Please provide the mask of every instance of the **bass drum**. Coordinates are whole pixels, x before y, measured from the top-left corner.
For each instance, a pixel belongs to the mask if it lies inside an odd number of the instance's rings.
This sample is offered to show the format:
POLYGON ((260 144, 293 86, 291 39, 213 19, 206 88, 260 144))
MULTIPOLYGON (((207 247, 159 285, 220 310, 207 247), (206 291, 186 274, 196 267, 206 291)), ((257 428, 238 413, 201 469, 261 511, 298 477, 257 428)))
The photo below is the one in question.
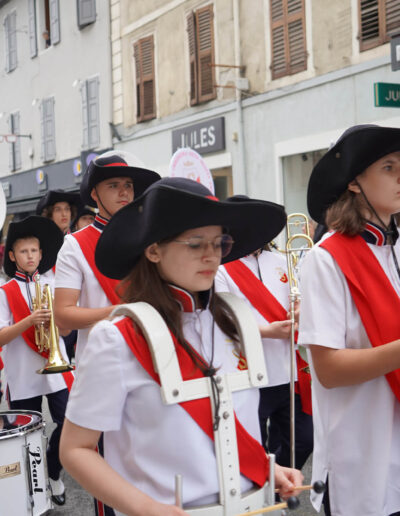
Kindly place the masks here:
POLYGON ((40 413, 20 410, 12 410, 0 413, 0 514, 22 516, 28 515, 35 516, 42 515, 52 508, 51 496, 48 478, 46 457, 47 439, 44 434, 44 424, 40 413))

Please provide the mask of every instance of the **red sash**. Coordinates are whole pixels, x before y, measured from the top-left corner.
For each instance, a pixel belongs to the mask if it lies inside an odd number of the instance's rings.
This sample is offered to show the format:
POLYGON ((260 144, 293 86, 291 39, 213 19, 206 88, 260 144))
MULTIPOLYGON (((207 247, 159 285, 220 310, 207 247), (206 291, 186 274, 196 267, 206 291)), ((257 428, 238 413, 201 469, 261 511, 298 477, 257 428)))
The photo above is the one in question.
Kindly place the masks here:
MULTIPOLYGON (((240 472, 259 486, 264 485, 269 476, 269 461, 261 444, 252 437, 244 428, 235 416, 240 472)), ((131 350, 144 369, 156 382, 160 384, 159 376, 155 371, 150 351, 144 337, 135 331, 131 319, 125 318, 116 324, 131 350)), ((214 439, 212 415, 210 397, 180 403, 181 406, 210 438, 214 439)), ((171 333, 174 343, 183 379, 186 380, 204 377, 203 373, 198 369, 194 368, 193 363, 189 355, 178 343, 175 337, 171 333)))
MULTIPOLYGON (((287 319, 287 311, 272 294, 263 283, 242 261, 238 260, 225 264, 224 266, 229 275, 243 294, 250 302, 255 309, 269 322, 279 321, 283 321, 287 319)), ((311 387, 311 377, 308 371, 308 365, 302 358, 300 354, 296 350, 296 358, 298 378, 296 385, 296 392, 300 393, 302 408, 303 412, 312 416, 311 387)))
MULTIPOLYGON (((0 287, 5 291, 8 303, 14 319, 15 324, 29 316, 31 312, 21 292, 17 281, 13 279, 0 287)), ((43 358, 47 359, 49 355, 46 351, 39 352, 35 342, 35 334, 34 327, 33 325, 24 331, 21 335, 28 346, 36 353, 40 354, 43 358)), ((69 392, 70 391, 73 383, 74 377, 71 371, 62 373, 62 374, 69 392)))
MULTIPOLYGON (((350 237, 339 233, 335 233, 321 243, 321 247, 327 250, 335 260, 345 277, 351 294, 369 339, 373 347, 380 346, 400 338, 400 298, 390 282, 378 260, 361 236, 350 237)), ((400 401, 400 368, 385 375, 390 386, 396 398, 400 401)))
POLYGON ((114 305, 120 303, 120 299, 115 290, 120 281, 108 278, 101 273, 96 266, 95 261, 95 249, 101 233, 91 225, 78 232, 71 234, 77 241, 89 265, 111 304, 114 305))

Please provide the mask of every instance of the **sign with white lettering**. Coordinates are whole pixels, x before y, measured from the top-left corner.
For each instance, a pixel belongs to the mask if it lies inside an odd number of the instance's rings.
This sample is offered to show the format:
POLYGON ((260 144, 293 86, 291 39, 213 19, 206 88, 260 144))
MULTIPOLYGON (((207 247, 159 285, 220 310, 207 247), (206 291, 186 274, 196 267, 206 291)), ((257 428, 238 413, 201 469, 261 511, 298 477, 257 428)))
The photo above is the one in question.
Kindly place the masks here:
POLYGON ((220 117, 189 126, 188 126, 172 131, 172 150, 173 154, 177 149, 189 147, 201 154, 205 154, 218 151, 225 149, 225 136, 224 117, 220 117))
POLYGON ((396 107, 400 108, 400 84, 390 83, 374 83, 374 87, 375 107, 396 107))
POLYGON ((169 175, 172 177, 181 177, 194 180, 202 184, 214 194, 215 194, 214 184, 212 175, 205 162, 199 154, 190 148, 183 148, 175 152, 171 159, 169 169, 169 175))

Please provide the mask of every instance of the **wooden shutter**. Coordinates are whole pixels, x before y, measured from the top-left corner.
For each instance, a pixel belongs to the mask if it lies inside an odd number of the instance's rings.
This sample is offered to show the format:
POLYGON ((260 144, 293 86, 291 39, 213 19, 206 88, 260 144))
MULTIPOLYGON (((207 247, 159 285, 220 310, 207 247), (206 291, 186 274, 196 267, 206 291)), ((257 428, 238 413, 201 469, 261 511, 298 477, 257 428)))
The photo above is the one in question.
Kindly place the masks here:
POLYGON ((42 145, 42 161, 50 161, 55 159, 55 131, 54 108, 54 98, 51 97, 42 101, 41 108, 41 123, 42 145))
POLYGON ((30 54, 31 59, 36 56, 38 52, 37 39, 36 16, 36 0, 28 0, 28 26, 29 32, 30 54))
POLYGON ((305 32, 305 13, 304 0, 270 0, 271 36, 272 58, 271 70, 273 79, 287 75, 297 73, 306 69, 307 65, 306 37, 305 32))
POLYGON ((96 20, 96 4, 95 0, 77 0, 77 17, 79 30, 86 26, 95 22, 96 20))
POLYGON ((210 66, 214 63, 214 42, 213 19, 213 6, 209 5, 195 12, 196 34, 198 73, 198 101, 203 102, 215 98, 216 94, 214 86, 214 67, 210 66))
POLYGON ((381 14, 380 4, 379 0, 359 0, 359 18, 360 48, 361 52, 382 44, 380 21, 382 17, 381 14))
POLYGON ((195 13, 192 12, 187 18, 187 24, 188 40, 189 52, 190 74, 190 104, 193 105, 198 103, 198 95, 197 62, 197 45, 195 17, 195 13))
POLYGON ((99 81, 97 77, 87 80, 87 84, 88 128, 88 132, 89 148, 94 148, 98 146, 100 142, 99 112, 99 81))
POLYGON ((54 45, 60 42, 60 21, 59 4, 59 0, 49 0, 50 20, 50 37, 51 45, 54 45))
POLYGON ((150 119, 156 117, 155 96, 155 84, 154 61, 154 45, 153 36, 149 36, 138 41, 134 46, 134 52, 136 76, 136 89, 137 111, 137 120, 138 122, 150 119))
POLYGON ((400 33, 400 0, 386 0, 385 5, 385 25, 386 25, 385 29, 386 40, 389 41, 391 37, 400 33))

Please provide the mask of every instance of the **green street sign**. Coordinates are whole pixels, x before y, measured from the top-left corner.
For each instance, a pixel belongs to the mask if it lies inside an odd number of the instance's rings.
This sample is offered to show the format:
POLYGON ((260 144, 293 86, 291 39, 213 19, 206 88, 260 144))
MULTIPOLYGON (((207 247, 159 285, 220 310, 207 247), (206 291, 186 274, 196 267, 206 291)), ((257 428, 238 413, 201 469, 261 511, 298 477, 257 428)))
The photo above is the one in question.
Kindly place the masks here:
POLYGON ((374 98, 376 107, 395 107, 400 108, 400 84, 390 83, 379 83, 374 83, 374 98))

